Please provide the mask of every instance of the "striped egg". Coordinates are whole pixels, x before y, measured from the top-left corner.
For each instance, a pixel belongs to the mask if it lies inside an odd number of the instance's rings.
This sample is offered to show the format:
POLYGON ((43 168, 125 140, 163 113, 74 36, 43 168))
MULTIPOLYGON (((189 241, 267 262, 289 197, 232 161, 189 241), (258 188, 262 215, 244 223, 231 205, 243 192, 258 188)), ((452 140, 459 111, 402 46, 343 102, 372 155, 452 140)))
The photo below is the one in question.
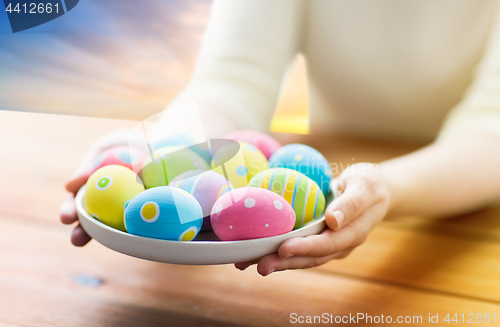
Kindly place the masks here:
POLYGON ((299 228, 310 222, 322 214, 325 208, 325 197, 316 183, 305 175, 295 170, 284 168, 274 168, 261 172, 252 178, 248 186, 264 188, 282 196, 292 207, 296 216, 296 220, 294 228, 299 228))
POLYGON ((268 161, 262 152, 255 146, 245 142, 239 142, 239 148, 236 154, 232 155, 233 150, 235 141, 231 141, 231 143, 221 147, 214 151, 212 165, 214 171, 226 177, 232 184, 235 188, 246 187, 252 177, 268 168, 268 161), (231 153, 231 158, 226 161, 219 158, 226 158, 226 153, 231 153))
POLYGON ((153 153, 154 159, 148 158, 145 162, 144 166, 141 171, 141 176, 145 186, 149 189, 149 188, 168 185, 170 180, 187 171, 200 169, 205 170, 209 170, 208 164, 198 155, 187 148, 183 148, 174 146, 167 146, 154 151, 153 153))
POLYGON ((312 147, 302 144, 289 144, 282 147, 274 153, 269 160, 269 168, 287 168, 299 171, 300 172, 313 180, 321 189, 325 196, 330 192, 330 182, 332 177, 332 173, 330 165, 326 158, 318 151, 312 147))
POLYGON ((126 208, 125 212, 124 221, 127 231, 131 234, 147 237, 175 241, 192 241, 200 231, 203 220, 203 215, 201 207, 197 201, 192 195, 181 189, 167 186, 163 186, 150 189, 143 192, 132 199, 126 208))
POLYGON ((214 204, 222 195, 234 189, 231 183, 221 175, 212 171, 194 170, 182 174, 170 181, 169 186, 180 188, 193 195, 202 207, 204 219, 202 227, 202 230, 211 230, 210 217, 211 211, 214 204))

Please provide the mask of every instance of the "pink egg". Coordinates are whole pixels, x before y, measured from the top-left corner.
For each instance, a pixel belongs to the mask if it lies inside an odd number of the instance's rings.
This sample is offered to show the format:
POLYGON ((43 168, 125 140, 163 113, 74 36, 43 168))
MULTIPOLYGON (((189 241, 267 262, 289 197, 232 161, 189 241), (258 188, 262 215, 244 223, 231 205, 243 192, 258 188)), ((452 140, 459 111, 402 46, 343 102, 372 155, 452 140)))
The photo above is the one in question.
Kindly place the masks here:
POLYGON ((224 138, 239 141, 243 141, 251 144, 258 148, 266 157, 268 160, 276 150, 281 147, 281 144, 269 135, 260 132, 249 130, 239 130, 231 133, 225 136, 224 138))
POLYGON ((295 214, 289 203, 282 197, 271 191, 261 188, 251 188, 246 187, 236 189, 225 194, 216 201, 211 212, 211 225, 216 235, 223 241, 246 240, 274 236, 289 232, 293 229, 295 222, 295 214))
POLYGON ((138 169, 142 168, 142 164, 145 160, 145 156, 142 152, 135 148, 126 146, 116 146, 107 149, 100 153, 94 161, 91 170, 88 175, 90 175, 97 170, 102 167, 110 165, 118 165, 126 167, 132 170, 138 171, 138 169))
POLYGON ((211 211, 215 202, 224 194, 234 189, 231 183, 221 175, 213 171, 197 170, 192 170, 179 175, 169 182, 169 186, 181 188, 191 194, 199 203, 201 205, 204 217, 202 228, 202 230, 211 230, 210 219, 211 211))

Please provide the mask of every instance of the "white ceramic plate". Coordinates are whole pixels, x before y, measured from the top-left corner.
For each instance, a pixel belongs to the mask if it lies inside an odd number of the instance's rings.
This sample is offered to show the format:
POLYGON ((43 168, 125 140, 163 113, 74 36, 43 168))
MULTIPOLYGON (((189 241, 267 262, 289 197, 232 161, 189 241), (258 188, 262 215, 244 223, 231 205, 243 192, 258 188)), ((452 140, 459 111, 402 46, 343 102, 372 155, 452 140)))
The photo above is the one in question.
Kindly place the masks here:
POLYGON ((77 213, 82 226, 89 235, 104 246, 121 253, 135 257, 153 261, 176 264, 195 265, 206 265, 225 264, 250 261, 257 259, 269 254, 276 253, 281 243, 288 239, 295 237, 302 237, 320 233, 325 228, 324 215, 301 228, 282 235, 264 238, 240 241, 220 241, 213 232, 200 232, 192 242, 184 242, 163 240, 138 236, 126 233, 110 227, 100 222, 89 215, 84 208, 83 201, 85 190, 85 185, 79 191, 76 197, 76 203, 77 213))

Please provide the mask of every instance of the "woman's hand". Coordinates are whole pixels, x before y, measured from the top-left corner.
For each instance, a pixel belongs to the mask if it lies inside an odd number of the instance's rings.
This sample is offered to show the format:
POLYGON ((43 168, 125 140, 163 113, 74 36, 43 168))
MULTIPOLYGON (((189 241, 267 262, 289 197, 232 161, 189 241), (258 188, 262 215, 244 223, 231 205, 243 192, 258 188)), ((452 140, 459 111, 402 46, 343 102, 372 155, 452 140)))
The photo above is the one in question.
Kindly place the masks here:
POLYGON ((325 219, 328 227, 321 234, 286 240, 280 247, 277 254, 267 255, 256 262, 236 263, 236 268, 243 270, 253 264, 258 263, 257 269, 260 274, 265 276, 275 271, 282 271, 288 269, 294 269, 309 268, 321 265, 333 259, 340 259, 345 257, 356 247, 363 243, 374 226, 383 219, 388 211, 390 201, 389 190, 384 179, 379 171, 379 166, 374 164, 363 163, 350 166, 344 170, 340 176, 332 181, 331 185, 336 198, 327 208, 325 212, 325 219))
MULTIPOLYGON (((66 190, 70 193, 61 206, 60 211, 60 219, 63 224, 72 224, 78 221, 78 217, 76 211, 75 200, 75 196, 78 191, 86 182, 89 177, 89 173, 96 158, 101 152, 110 147, 121 145, 128 145, 130 132, 127 128, 122 130, 118 130, 104 136, 96 142, 82 160, 78 168, 69 181, 65 185, 66 190)), ((71 235, 71 241, 74 246, 83 246, 89 242, 91 238, 83 229, 79 223, 74 229, 71 235)))
MULTIPOLYGON (((78 220, 75 203, 75 196, 78 191, 86 182, 89 176, 85 174, 79 174, 78 170, 71 179, 67 182, 65 186, 66 190, 70 192, 68 196, 61 206, 60 211, 60 219, 63 224, 72 224, 78 220)), ((76 246, 83 246, 89 242, 91 238, 83 229, 79 223, 74 229, 71 235, 71 243, 76 246)))

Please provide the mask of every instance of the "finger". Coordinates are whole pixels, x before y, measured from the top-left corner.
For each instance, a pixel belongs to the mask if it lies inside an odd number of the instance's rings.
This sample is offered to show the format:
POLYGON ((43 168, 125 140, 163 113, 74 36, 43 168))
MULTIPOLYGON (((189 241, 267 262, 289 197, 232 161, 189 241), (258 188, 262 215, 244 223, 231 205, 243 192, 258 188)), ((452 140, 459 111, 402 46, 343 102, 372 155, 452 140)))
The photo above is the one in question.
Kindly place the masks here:
POLYGON ((325 221, 329 228, 333 230, 337 230, 343 227, 363 213, 367 208, 373 204, 374 200, 370 191, 366 190, 363 181, 358 181, 354 182, 349 182, 346 186, 344 192, 329 205, 325 211, 325 221))
POLYGON ((276 254, 269 255, 262 258, 259 262, 257 268, 258 273, 262 275, 262 276, 266 276, 276 271, 282 271, 290 269, 303 269, 315 267, 323 264, 333 259, 339 259, 343 258, 349 254, 353 250, 348 248, 348 250, 322 257, 295 257, 284 259, 282 259, 276 254))
POLYGON ((81 187, 85 184, 89 177, 87 173, 83 173, 75 176, 71 180, 67 182, 66 186, 66 190, 74 194, 76 194, 81 187))
POLYGON ((329 255, 335 253, 341 252, 347 249, 356 247, 365 241, 369 233, 373 228, 385 215, 385 209, 382 203, 377 203, 371 207, 350 224, 339 230, 333 231, 327 228, 320 235, 312 235, 305 237, 293 238, 283 242, 278 250, 279 256, 284 259, 299 256, 320 257, 329 255))
POLYGON ((80 224, 73 230, 71 237, 71 241, 73 245, 78 246, 83 246, 87 244, 91 239, 91 238, 84 230, 80 224))
POLYGON ((250 266, 258 263, 260 259, 255 260, 246 262, 236 263, 233 265, 238 269, 243 271, 244 270, 250 266))
POLYGON ((74 195, 73 194, 69 194, 66 200, 65 200, 61 206, 60 211, 60 218, 62 223, 65 224, 70 224, 74 223, 78 219, 76 211, 74 195))
POLYGON ((340 178, 336 178, 331 181, 330 186, 332 192, 334 196, 334 199, 338 198, 344 191, 345 189, 345 180, 340 178))
POLYGON ((298 238, 293 238, 286 241, 281 245, 278 251, 279 257, 284 259, 294 257, 296 256, 321 257, 340 252, 348 248, 352 247, 358 237, 356 230, 352 228, 347 228, 337 231, 333 231, 329 229, 325 229, 321 234, 298 238))

